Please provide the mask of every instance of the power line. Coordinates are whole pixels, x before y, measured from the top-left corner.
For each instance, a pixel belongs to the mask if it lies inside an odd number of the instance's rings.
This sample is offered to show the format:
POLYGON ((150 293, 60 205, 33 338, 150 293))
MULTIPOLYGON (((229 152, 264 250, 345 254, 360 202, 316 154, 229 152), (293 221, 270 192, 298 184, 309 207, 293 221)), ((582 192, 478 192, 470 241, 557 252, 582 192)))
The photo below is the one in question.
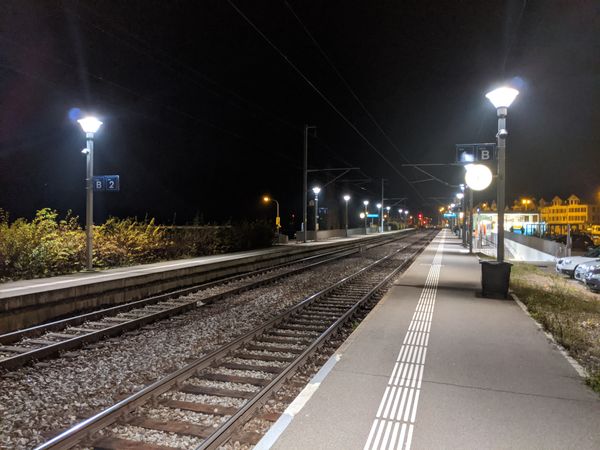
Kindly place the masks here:
MULTIPOLYGON (((328 63, 339 78, 369 118, 383 135, 389 143, 404 160, 408 163, 411 161, 402 153, 389 136, 383 129, 375 118, 370 112, 340 72, 324 50, 293 9, 287 0, 283 2, 298 22, 306 34, 311 40, 323 57, 328 63)), ((437 181, 447 186, 451 186, 449 183, 420 168, 416 168, 416 169, 429 176, 435 181, 437 181)))
POLYGON ((370 148, 374 151, 414 190, 421 199, 425 200, 421 193, 414 187, 404 174, 399 171, 390 160, 369 141, 358 129, 332 102, 322 91, 318 89, 314 83, 290 60, 288 56, 281 51, 242 11, 234 4, 232 0, 227 0, 233 9, 262 37, 294 70, 335 112, 361 137, 370 148))
MULTIPOLYGON (((181 60, 167 54, 155 45, 151 45, 144 40, 119 26, 88 5, 83 3, 79 4, 96 17, 104 21, 104 23, 135 43, 133 43, 101 26, 97 22, 88 20, 76 11, 64 7, 63 9, 76 17, 81 21, 88 24, 109 37, 122 43, 138 54, 146 57, 165 68, 182 76, 216 96, 226 98, 223 93, 209 88, 194 77, 198 77, 207 82, 223 90, 228 95, 235 98, 238 102, 227 102, 241 109, 246 109, 239 102, 250 106, 267 118, 273 126, 277 122, 298 133, 302 133, 302 128, 281 118, 278 114, 272 112, 260 105, 242 96, 181 60), (178 71, 171 64, 177 65, 186 70, 189 74, 178 71)), ((320 138, 318 138, 319 142, 329 151, 332 156, 336 157, 345 164, 352 165, 343 158, 320 138)), ((256 116, 250 111, 254 118, 261 122, 261 118, 256 116)), ((285 159, 291 160, 286 155, 285 159)))

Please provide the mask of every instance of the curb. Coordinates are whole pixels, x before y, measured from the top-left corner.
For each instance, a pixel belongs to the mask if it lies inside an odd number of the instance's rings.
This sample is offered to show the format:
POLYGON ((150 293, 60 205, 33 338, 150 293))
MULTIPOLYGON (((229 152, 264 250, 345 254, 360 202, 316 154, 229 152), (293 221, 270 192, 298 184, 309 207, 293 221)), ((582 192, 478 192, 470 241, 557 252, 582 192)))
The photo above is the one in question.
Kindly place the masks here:
POLYGON ((568 354, 567 350, 556 341, 552 334, 551 334, 544 329, 541 324, 534 319, 529 312, 525 304, 521 302, 521 301, 514 292, 515 291, 510 290, 509 293, 513 299, 530 319, 534 322, 538 329, 544 333, 547 338, 557 349, 565 358, 569 363, 575 370, 581 378, 585 380, 589 375, 585 368, 578 363, 575 359, 568 354))

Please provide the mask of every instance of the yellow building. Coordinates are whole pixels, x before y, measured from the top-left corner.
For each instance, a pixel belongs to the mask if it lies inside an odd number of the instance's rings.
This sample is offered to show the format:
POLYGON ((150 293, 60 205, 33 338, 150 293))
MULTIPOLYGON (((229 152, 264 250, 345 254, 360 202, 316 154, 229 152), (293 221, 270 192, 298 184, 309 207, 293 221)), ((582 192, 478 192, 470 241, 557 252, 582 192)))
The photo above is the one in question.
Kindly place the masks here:
POLYGON ((547 228, 552 228, 555 233, 565 233, 568 225, 575 229, 585 230, 592 225, 596 224, 600 224, 600 205, 587 204, 581 203, 581 199, 572 194, 568 199, 564 200, 557 196, 553 198, 551 204, 546 204, 542 199, 540 202, 540 221, 547 223, 547 228))

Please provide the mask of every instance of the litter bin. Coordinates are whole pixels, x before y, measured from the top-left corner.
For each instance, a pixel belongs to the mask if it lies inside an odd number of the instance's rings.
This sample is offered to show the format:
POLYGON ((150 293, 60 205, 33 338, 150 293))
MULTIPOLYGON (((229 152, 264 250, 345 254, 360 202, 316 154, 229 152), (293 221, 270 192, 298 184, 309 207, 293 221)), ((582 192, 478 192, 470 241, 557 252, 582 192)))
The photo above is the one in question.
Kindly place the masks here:
POLYGON ((510 275, 512 264, 506 262, 488 261, 480 261, 482 269, 482 296, 485 297, 499 298, 497 297, 507 298, 508 294, 510 275))

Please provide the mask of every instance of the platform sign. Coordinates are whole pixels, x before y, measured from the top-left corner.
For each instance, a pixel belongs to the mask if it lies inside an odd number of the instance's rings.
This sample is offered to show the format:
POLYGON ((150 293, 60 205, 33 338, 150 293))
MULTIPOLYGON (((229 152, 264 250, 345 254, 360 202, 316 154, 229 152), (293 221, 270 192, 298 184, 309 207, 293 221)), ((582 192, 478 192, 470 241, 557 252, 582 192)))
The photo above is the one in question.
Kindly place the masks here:
POLYGON ((106 176, 93 176, 93 190, 96 192, 101 192, 105 191, 112 192, 118 192, 120 189, 120 180, 119 175, 110 175, 106 176))
POLYGON ((93 189, 95 192, 104 191, 106 190, 106 185, 105 178, 102 176, 94 176, 93 179, 93 189))
POLYGON ((106 191, 113 192, 118 192, 120 189, 120 180, 119 175, 107 175, 106 177, 105 175, 106 185, 106 191))
POLYGON ((490 162, 497 159, 497 147, 495 143, 477 143, 473 144, 456 144, 456 162, 466 164, 479 162, 480 163, 490 162))
POLYGON ((455 218, 457 217, 455 213, 444 213, 443 216, 445 218, 455 218))
POLYGON ((371 218, 378 218, 379 216, 379 214, 370 213, 366 215, 368 216, 366 217, 371 218))

